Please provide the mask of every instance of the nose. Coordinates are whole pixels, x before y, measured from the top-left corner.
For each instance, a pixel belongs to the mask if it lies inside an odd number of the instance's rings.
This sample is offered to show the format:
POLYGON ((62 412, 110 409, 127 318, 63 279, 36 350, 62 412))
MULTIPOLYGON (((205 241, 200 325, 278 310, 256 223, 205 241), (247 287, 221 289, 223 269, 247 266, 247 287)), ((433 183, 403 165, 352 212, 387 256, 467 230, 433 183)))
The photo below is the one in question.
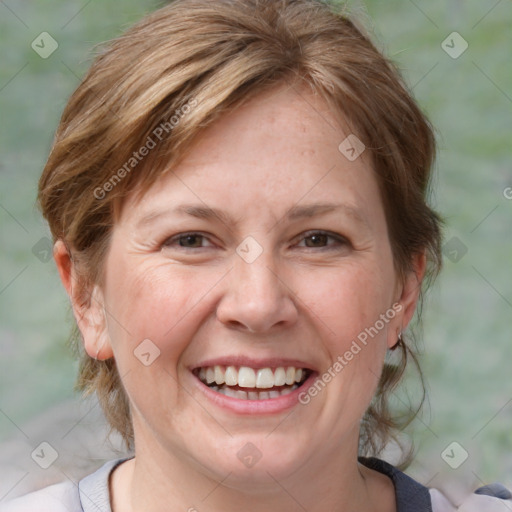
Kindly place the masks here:
POLYGON ((248 263, 241 258, 235 255, 234 267, 228 275, 227 287, 218 305, 216 313, 218 320, 228 327, 248 332, 263 333, 273 329, 292 325, 299 318, 294 294, 286 280, 286 276, 281 272, 271 257, 264 257, 265 252, 254 262, 248 263))

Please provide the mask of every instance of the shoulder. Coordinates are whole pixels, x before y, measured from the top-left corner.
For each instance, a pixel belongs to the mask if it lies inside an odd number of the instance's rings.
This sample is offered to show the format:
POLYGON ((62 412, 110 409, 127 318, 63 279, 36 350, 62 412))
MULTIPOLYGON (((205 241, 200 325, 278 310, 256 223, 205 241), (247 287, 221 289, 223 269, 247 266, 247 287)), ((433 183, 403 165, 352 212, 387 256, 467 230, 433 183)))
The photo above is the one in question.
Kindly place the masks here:
POLYGON ((431 489, 430 493, 432 501, 432 512, 502 512, 506 510, 512 510, 512 494, 507 488, 500 484, 495 483, 481 487, 465 499, 462 503, 457 506, 453 505, 441 492, 436 489, 431 489))
POLYGON ((79 494, 77 486, 73 483, 69 481, 53 485, 17 498, 4 504, 0 504, 0 512, 82 512, 82 508, 80 504, 79 494))
POLYGON ((4 504, 0 504, 0 512, 110 512, 109 479, 111 472, 127 458, 107 462, 96 471, 76 483, 69 481, 53 485, 32 493, 22 496, 4 504))
POLYGON ((420 484, 398 469, 390 464, 380 459, 359 457, 359 462, 372 470, 380 472, 390 478, 394 486, 397 512, 433 512, 431 506, 431 497, 428 488, 420 484))
POLYGON ((454 504, 443 493, 436 489, 429 489, 386 462, 375 458, 366 458, 360 457, 359 461, 366 466, 387 475, 394 483, 397 508, 397 512, 503 512, 507 510, 512 510, 512 493, 503 485, 496 483, 481 487, 467 497, 460 503, 454 504))

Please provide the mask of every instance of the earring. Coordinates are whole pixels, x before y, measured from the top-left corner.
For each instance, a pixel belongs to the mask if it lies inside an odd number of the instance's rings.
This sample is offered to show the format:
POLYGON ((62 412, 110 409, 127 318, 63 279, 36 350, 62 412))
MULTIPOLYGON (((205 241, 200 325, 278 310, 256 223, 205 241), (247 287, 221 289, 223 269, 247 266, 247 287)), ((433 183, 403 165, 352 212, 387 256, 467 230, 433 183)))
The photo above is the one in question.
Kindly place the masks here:
POLYGON ((403 344, 402 331, 400 331, 397 336, 397 340, 395 344, 389 349, 393 351, 395 350, 403 344))

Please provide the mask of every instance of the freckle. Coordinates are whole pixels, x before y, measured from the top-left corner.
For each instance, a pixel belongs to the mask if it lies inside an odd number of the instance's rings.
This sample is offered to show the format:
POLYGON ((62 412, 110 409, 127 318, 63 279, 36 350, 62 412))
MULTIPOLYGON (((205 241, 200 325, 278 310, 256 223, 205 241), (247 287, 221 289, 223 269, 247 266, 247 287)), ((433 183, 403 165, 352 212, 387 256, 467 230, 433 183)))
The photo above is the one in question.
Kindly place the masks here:
POLYGON ((316 151, 313 149, 309 149, 305 150, 302 150, 300 153, 301 156, 311 156, 315 155, 316 151))

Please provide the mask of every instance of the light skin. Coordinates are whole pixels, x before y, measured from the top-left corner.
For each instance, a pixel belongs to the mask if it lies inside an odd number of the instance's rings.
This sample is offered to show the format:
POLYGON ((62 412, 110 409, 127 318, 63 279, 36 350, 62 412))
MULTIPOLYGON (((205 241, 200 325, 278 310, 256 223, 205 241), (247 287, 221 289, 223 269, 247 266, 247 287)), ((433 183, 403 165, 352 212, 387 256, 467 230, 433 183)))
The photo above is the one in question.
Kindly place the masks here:
POLYGON ((55 245, 55 257, 63 281, 70 296, 88 354, 99 359, 115 358, 131 404, 137 457, 119 466, 110 480, 114 512, 170 510, 231 511, 250 508, 252 512, 280 510, 317 512, 321 511, 396 510, 393 487, 388 478, 357 463, 359 423, 375 391, 387 349, 395 345, 399 331, 406 328, 414 312, 425 265, 423 255, 411 262, 413 270, 400 279, 395 271, 382 200, 366 151, 352 163, 337 148, 349 132, 321 99, 304 90, 299 92, 283 86, 262 94, 217 121, 199 137, 182 162, 150 189, 139 202, 129 197, 114 227, 102 287, 95 286, 89 306, 79 305, 70 257, 62 241, 55 245), (263 414, 241 414, 213 403, 202 391, 191 369, 203 362, 220 357, 280 358, 304 361, 321 376, 350 346, 359 333, 371 326, 397 302, 403 307, 379 332, 306 406, 298 403, 282 412, 263 414), (146 367, 132 353, 143 339, 149 339, 160 349, 160 357, 146 367), (248 264, 235 250, 250 235, 263 250, 256 260, 248 264), (250 469, 236 455, 249 442, 256 446, 262 458, 250 469))

